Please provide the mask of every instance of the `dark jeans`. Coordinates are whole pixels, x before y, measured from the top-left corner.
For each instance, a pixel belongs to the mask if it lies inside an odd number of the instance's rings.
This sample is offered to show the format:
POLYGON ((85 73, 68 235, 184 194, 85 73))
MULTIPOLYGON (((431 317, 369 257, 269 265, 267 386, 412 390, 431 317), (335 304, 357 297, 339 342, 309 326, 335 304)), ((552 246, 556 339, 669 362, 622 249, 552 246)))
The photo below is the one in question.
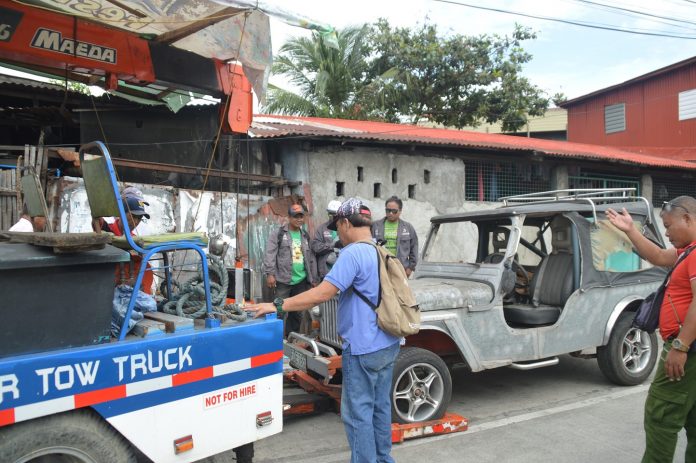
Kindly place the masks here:
MULTIPOLYGON (((275 297, 279 297, 285 299, 296 295, 306 291, 311 287, 306 279, 299 283, 292 285, 284 284, 277 281, 275 292, 275 297)), ((301 332, 301 324, 304 312, 287 312, 285 316, 284 333, 286 337, 291 332, 301 332)))

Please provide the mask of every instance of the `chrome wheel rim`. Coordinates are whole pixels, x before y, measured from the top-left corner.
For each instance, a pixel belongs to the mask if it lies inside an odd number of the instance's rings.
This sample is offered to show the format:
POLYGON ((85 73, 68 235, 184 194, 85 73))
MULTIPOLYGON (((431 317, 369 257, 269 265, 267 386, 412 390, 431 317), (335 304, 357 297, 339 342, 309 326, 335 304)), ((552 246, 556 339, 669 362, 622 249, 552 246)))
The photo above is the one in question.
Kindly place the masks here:
POLYGON ((644 371, 649 366, 652 350, 652 345, 650 335, 643 331, 636 328, 632 328, 627 331, 622 344, 622 351, 621 353, 623 364, 627 371, 633 374, 638 374, 644 371))
POLYGON ((18 463, 97 463, 91 456, 79 449, 63 446, 53 446, 37 450, 19 460, 18 463))
POLYGON ((426 363, 418 363, 410 366, 402 372, 395 382, 392 393, 393 408, 401 420, 409 422, 415 422, 427 420, 434 415, 442 402, 444 395, 444 381, 439 371, 431 365, 426 363))

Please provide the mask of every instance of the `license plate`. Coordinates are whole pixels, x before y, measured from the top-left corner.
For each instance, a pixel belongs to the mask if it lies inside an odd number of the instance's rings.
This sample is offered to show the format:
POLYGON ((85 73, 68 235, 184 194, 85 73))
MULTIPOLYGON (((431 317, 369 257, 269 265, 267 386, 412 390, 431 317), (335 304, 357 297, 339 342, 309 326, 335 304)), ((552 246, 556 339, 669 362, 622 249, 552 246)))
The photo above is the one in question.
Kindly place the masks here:
POLYGON ((291 350, 289 357, 289 364, 293 367, 301 370, 307 372, 307 363, 306 356, 301 352, 295 350, 291 350))

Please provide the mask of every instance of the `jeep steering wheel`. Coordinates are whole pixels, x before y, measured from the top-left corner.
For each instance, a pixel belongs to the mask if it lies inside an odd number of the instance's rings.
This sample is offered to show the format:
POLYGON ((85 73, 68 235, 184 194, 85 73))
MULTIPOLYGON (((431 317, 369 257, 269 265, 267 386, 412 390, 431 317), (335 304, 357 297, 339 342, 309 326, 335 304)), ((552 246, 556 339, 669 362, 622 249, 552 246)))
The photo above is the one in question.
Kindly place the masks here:
MULTIPOLYGON (((517 255, 514 256, 516 257, 512 260, 510 269, 515 272, 516 276, 522 280, 521 284, 516 282, 515 288, 524 288, 529 286, 531 279, 528 273, 524 267, 517 262, 517 255)), ((496 252, 491 254, 490 254, 483 259, 483 263, 500 263, 504 259, 505 253, 496 252)))

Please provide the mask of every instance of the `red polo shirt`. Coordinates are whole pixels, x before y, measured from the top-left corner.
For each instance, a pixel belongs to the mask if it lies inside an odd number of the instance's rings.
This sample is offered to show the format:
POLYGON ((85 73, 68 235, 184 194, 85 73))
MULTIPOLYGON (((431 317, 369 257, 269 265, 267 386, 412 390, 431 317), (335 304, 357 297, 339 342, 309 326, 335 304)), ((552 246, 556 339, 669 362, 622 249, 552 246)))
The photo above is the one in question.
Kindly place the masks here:
MULTIPOLYGON (((659 322, 660 335, 666 340, 670 337, 677 336, 680 329, 679 325, 684 323, 689 307, 693 298, 691 286, 691 280, 696 279, 696 250, 693 250, 686 258, 678 264, 672 273, 668 284, 666 290, 660 313, 659 322)), ((696 240, 684 248, 676 249, 678 257, 689 247, 696 245, 696 240)))

